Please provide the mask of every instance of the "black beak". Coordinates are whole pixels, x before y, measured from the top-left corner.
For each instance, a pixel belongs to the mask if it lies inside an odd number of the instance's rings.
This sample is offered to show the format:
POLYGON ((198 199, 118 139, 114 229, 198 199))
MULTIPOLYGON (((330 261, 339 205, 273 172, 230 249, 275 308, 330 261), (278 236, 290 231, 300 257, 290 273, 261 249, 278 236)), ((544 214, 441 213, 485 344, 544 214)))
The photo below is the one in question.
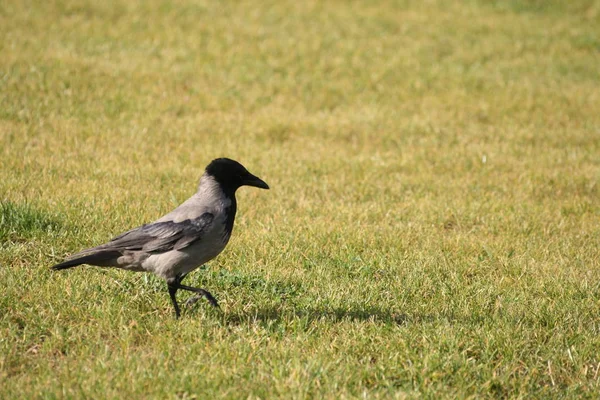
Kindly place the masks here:
POLYGON ((247 174, 249 175, 244 179, 243 184, 244 185, 256 187, 264 189, 269 189, 269 188, 268 184, 259 178, 251 174, 247 174))

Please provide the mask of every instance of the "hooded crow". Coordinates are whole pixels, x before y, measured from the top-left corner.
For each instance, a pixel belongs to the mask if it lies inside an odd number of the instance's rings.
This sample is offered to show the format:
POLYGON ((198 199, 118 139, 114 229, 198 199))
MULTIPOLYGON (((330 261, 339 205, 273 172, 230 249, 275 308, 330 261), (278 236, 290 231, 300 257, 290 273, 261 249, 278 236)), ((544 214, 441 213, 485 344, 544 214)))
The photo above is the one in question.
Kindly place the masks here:
POLYGON ((121 234, 105 244, 85 250, 73 255, 63 262, 53 266, 52 270, 60 270, 86 264, 103 267, 113 267, 133 271, 152 272, 166 281, 177 319, 180 315, 180 309, 176 299, 176 294, 179 289, 195 292, 205 297, 213 306, 218 307, 218 303, 211 293, 204 289, 184 285, 180 283, 187 274, 220 254, 228 242, 232 232, 237 207, 235 192, 240 186, 252 186, 269 190, 267 183, 252 174, 238 162, 227 158, 220 158, 212 161, 206 168, 195 194, 171 212, 157 220, 121 234))

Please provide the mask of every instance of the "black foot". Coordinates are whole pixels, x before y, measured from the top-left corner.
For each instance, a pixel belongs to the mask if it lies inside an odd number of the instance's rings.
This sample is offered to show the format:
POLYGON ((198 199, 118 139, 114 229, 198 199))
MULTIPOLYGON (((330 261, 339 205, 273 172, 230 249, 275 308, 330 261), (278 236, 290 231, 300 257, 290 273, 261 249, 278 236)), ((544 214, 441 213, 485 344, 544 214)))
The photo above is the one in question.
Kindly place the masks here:
POLYGON ((189 305, 194 304, 197 300, 203 296, 208 300, 213 307, 220 309, 219 305, 217 301, 211 293, 204 289, 198 288, 193 287, 181 284, 181 280, 186 276, 183 275, 171 280, 167 282, 169 294, 175 311, 176 318, 179 318, 181 314, 179 306, 176 299, 176 294, 179 289, 190 291, 199 294, 199 296, 195 296, 191 298, 186 302, 186 306, 189 305))
POLYGON ((185 302, 185 306, 188 307, 192 306, 193 305, 199 300, 203 298, 205 296, 200 295, 196 295, 191 297, 185 302))
POLYGON ((195 296, 188 300, 188 304, 191 300, 191 304, 195 303, 199 297, 204 296, 209 302, 213 307, 220 308, 218 303, 217 301, 211 293, 204 289, 191 287, 189 286, 179 284, 178 288, 181 289, 190 291, 196 293, 197 293, 201 296, 195 296), (192 299, 196 299, 194 300, 192 302, 192 299))
POLYGON ((172 284, 168 284, 168 289, 171 300, 175 310, 176 319, 180 318, 180 309, 177 302, 176 297, 176 293, 178 289, 177 285, 172 284))

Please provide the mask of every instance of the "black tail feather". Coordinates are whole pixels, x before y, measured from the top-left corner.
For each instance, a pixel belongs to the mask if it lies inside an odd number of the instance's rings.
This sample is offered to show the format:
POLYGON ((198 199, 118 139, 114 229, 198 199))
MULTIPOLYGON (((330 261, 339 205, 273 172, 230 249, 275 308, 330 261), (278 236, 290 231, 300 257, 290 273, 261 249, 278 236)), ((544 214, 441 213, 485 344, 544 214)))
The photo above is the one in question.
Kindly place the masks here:
POLYGON ((80 260, 81 259, 76 259, 74 260, 69 260, 62 263, 57 264, 51 267, 52 270, 61 270, 70 268, 83 264, 80 260))
POLYGON ((87 264, 99 266, 104 266, 108 265, 108 261, 114 260, 122 255, 120 252, 112 250, 113 251, 104 251, 96 253, 86 255, 67 260, 61 263, 55 265, 50 268, 56 270, 61 270, 70 268, 78 266, 83 264, 87 264))

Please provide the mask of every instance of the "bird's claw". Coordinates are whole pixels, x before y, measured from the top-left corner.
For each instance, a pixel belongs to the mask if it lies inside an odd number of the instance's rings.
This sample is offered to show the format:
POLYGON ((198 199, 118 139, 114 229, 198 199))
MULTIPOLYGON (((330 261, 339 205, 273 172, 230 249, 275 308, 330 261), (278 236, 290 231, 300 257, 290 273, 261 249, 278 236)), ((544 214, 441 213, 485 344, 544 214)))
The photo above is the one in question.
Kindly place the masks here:
POLYGON ((196 295, 191 297, 185 302, 185 306, 188 307, 192 306, 193 305, 200 299, 204 296, 201 295, 196 295))
POLYGON ((200 294, 190 297, 185 303, 185 307, 189 307, 193 305, 199 300, 203 297, 207 297, 206 298, 212 306, 220 310, 221 309, 217 301, 210 293, 205 293, 207 294, 200 294))

